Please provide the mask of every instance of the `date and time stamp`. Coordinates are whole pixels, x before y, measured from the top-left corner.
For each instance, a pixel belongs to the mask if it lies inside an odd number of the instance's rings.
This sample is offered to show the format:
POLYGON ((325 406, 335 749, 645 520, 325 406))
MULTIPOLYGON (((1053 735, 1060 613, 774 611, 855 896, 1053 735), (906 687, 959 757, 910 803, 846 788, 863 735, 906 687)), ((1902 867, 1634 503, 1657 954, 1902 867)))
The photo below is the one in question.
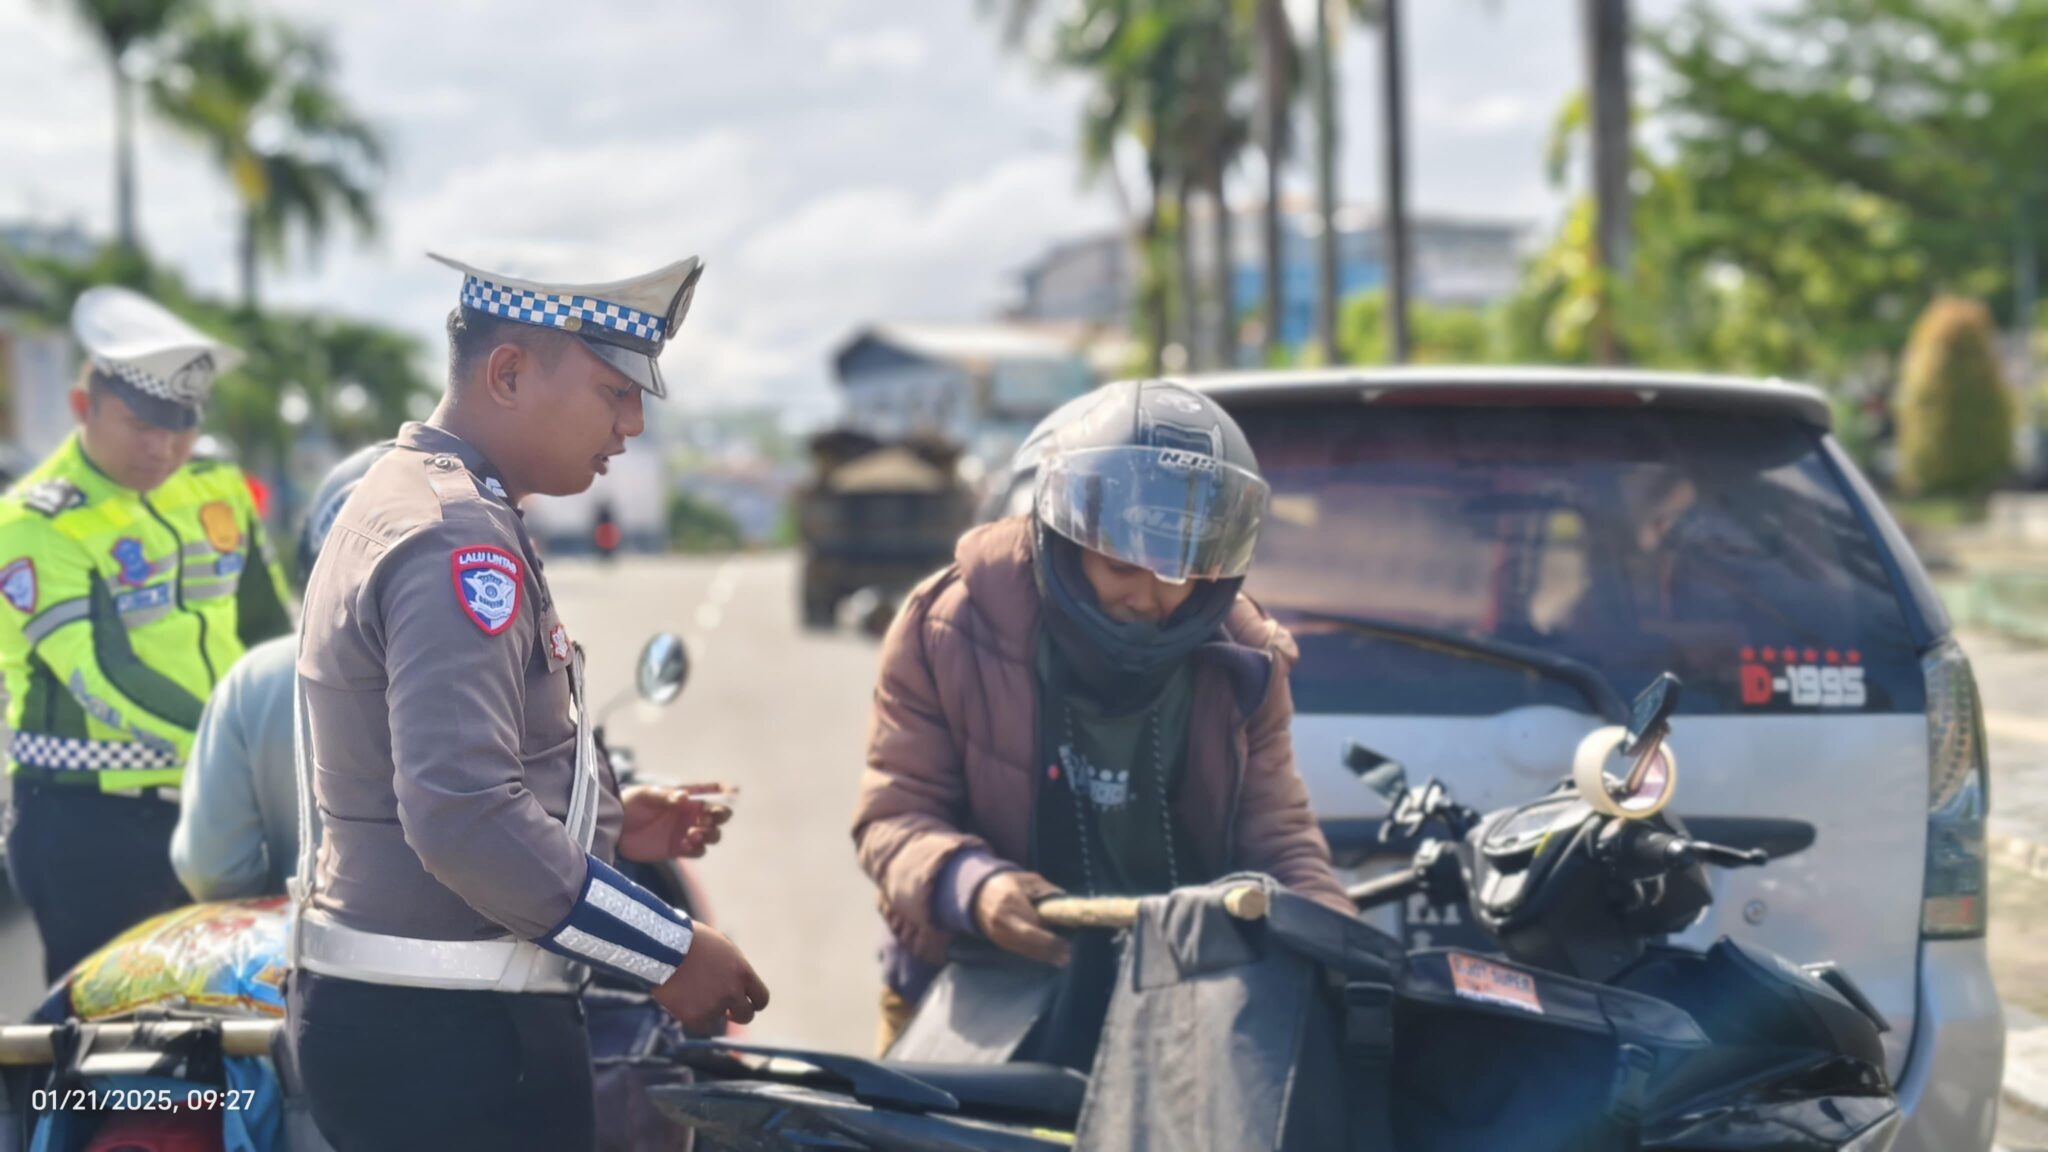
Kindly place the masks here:
POLYGON ((83 1087, 36 1089, 31 1092, 30 1106, 35 1112, 206 1111, 240 1111, 255 1107, 257 1094, 255 1090, 196 1085, 178 1089, 159 1088, 99 1089, 83 1087))

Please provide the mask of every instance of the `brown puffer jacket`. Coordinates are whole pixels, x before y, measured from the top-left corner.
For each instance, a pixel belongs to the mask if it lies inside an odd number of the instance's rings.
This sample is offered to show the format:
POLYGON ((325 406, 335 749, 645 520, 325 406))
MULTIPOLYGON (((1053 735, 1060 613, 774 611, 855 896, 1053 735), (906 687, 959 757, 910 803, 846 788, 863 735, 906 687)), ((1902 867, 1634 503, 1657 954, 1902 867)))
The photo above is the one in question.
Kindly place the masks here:
MULTIPOLYGON (((879 886, 882 912, 899 944, 927 962, 942 960, 949 936, 934 912, 934 890, 951 856, 963 849, 984 848, 1006 862, 1029 862, 1037 777, 1037 682, 1034 670, 1039 609, 1028 517, 985 525, 962 536, 952 565, 914 588, 884 641, 871 721, 866 768, 852 828, 861 866, 879 886)), ((1329 851, 1294 765, 1290 729, 1293 711, 1286 670, 1299 653, 1289 633, 1242 596, 1224 622, 1228 640, 1198 648, 1188 761, 1175 806, 1205 872, 1214 875, 1240 870, 1265 872, 1296 891, 1347 913, 1353 910, 1332 870, 1329 851)))

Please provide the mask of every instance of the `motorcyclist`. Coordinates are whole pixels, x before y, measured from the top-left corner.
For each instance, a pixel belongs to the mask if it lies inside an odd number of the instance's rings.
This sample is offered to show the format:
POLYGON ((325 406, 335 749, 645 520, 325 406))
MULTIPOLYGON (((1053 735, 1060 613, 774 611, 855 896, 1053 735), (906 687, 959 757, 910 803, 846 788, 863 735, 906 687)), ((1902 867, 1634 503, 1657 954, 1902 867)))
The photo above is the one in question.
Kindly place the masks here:
POLYGON ((996 521, 962 537, 953 564, 915 588, 885 640, 853 836, 893 936, 886 955, 881 1037, 885 1049, 907 1022, 955 934, 981 936, 1008 951, 1055 966, 1068 961, 1068 943, 1039 920, 1035 902, 1062 889, 1085 894, 1154 893, 1242 869, 1261 871, 1332 908, 1350 909, 1292 756, 1287 668, 1298 652, 1289 634, 1240 593, 1268 493, 1243 432, 1214 401, 1175 383, 1130 381, 1101 390, 1090 404, 1065 406, 1041 453, 1032 514, 996 521))

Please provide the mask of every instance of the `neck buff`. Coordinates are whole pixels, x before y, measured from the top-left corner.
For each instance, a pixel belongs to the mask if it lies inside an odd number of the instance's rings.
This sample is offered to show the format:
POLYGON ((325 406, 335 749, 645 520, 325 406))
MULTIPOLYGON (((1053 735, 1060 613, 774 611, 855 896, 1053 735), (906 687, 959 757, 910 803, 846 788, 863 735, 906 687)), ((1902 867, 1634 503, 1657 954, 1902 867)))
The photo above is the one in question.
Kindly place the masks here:
POLYGON ((1243 583, 1242 578, 1199 582, 1191 597, 1163 624, 1118 621, 1102 610, 1080 565, 1079 546, 1036 524, 1033 565, 1043 608, 1042 616, 1063 672, 1112 714, 1126 712, 1151 702, 1194 648, 1216 637, 1243 583))

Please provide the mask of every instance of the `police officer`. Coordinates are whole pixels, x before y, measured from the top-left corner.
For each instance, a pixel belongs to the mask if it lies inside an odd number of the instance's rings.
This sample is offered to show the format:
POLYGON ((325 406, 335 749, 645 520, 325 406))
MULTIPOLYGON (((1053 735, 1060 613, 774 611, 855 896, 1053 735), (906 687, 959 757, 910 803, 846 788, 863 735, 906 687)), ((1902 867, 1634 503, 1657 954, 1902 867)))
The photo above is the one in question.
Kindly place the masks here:
POLYGON ((321 1131, 339 1151, 466 1148, 571 1150, 593 1146, 590 1046, 576 993, 591 968, 641 987, 688 1025, 745 1022, 767 1003, 767 990, 734 946, 614 870, 615 856, 644 861, 691 853, 716 834, 717 812, 669 790, 634 788, 620 796, 585 716, 581 656, 560 616, 516 505, 527 495, 583 492, 643 427, 643 395, 666 396, 656 358, 683 319, 702 267, 694 257, 628 281, 575 287, 522 280, 443 260, 464 274, 460 306, 450 314, 450 385, 430 420, 406 426, 340 511, 308 583, 299 661, 301 786, 315 797, 324 829, 316 865, 301 858, 290 1000, 294 1052, 321 1131))
POLYGON ((134 291, 99 286, 78 297, 72 321, 89 363, 69 400, 81 427, 0 501, 0 659, 9 698, 8 768, 14 788, 6 855, 17 887, 30 906, 43 939, 45 975, 52 981, 127 927, 185 901, 167 856, 182 769, 205 698, 248 645, 289 630, 282 577, 268 557, 260 521, 243 474, 230 464, 190 460, 201 416, 216 377, 243 357, 134 291))

